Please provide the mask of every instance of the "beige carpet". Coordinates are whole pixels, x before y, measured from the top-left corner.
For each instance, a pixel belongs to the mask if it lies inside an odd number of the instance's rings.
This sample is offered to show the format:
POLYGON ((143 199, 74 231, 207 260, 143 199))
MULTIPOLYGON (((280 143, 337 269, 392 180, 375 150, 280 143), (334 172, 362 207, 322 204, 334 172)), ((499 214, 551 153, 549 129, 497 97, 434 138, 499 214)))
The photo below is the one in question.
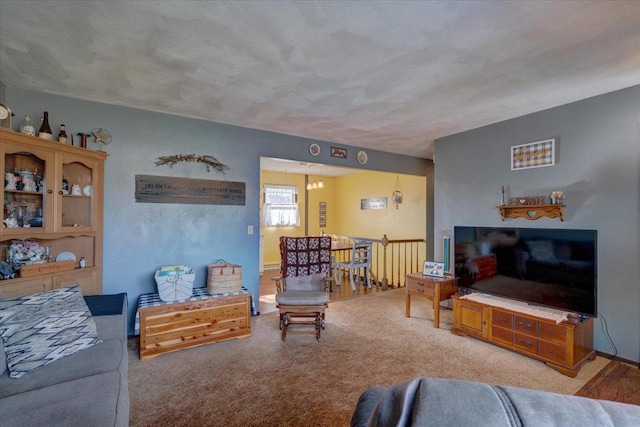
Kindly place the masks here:
POLYGON ((252 317, 252 336, 165 354, 150 360, 139 361, 137 339, 129 339, 129 370, 132 426, 347 426, 359 395, 368 387, 374 385, 385 386, 417 376, 429 376, 479 381, 570 394, 574 394, 607 364, 608 360, 600 357, 584 366, 576 378, 569 378, 535 360, 472 338, 455 336, 450 333, 453 312, 441 309, 441 329, 433 329, 433 313, 426 299, 412 298, 411 319, 404 316, 404 288, 331 303, 326 315, 327 325, 320 343, 311 335, 293 335, 281 342, 277 312, 252 317))

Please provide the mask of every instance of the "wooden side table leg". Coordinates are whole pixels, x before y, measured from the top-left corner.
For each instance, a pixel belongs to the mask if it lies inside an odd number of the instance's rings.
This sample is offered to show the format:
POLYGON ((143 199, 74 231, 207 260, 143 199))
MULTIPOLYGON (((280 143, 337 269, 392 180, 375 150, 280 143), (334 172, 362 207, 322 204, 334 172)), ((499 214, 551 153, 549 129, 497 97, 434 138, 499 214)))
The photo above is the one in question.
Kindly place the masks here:
POLYGON ((406 317, 410 317, 410 296, 407 292, 406 296, 405 311, 405 315, 406 317))
POLYGON ((440 284, 438 283, 435 287, 434 298, 433 302, 434 318, 434 326, 435 328, 439 328, 439 317, 440 311, 439 313, 440 303, 440 284))

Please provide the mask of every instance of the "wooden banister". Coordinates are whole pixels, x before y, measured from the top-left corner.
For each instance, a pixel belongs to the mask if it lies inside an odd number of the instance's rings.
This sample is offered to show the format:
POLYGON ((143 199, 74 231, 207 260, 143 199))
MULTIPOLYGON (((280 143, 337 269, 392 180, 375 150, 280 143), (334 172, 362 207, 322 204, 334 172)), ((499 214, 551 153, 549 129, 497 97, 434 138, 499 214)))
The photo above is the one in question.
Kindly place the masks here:
POLYGON ((384 290, 390 287, 404 286, 404 274, 422 271, 422 262, 426 255, 426 239, 421 238, 413 239, 390 239, 386 234, 381 238, 377 238, 335 235, 331 235, 332 239, 339 241, 352 243, 355 240, 367 240, 374 243, 374 260, 371 267, 376 285, 384 290), (387 276, 390 271, 391 277, 387 276))

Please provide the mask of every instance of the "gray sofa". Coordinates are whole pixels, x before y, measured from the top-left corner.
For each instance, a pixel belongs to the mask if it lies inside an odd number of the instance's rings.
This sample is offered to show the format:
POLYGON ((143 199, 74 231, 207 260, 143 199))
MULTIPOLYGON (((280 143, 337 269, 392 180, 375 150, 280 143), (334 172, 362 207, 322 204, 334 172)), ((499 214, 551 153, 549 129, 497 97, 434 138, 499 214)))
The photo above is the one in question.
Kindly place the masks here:
POLYGON ((127 305, 126 294, 121 296, 105 296, 85 297, 94 319, 98 335, 102 342, 90 348, 79 351, 40 368, 19 378, 10 378, 6 369, 5 352, 0 338, 0 423, 1 427, 26 426, 129 426, 129 395, 127 374, 128 362, 126 324, 127 305), (103 302, 109 297, 119 306, 117 310, 106 308, 103 302))
POLYGON ((374 387, 367 389, 360 397, 351 421, 351 426, 418 426, 422 427, 437 426, 474 427, 487 426, 573 426, 640 426, 640 406, 505 386, 494 386, 477 382, 419 377, 407 382, 395 384, 388 388, 374 387))

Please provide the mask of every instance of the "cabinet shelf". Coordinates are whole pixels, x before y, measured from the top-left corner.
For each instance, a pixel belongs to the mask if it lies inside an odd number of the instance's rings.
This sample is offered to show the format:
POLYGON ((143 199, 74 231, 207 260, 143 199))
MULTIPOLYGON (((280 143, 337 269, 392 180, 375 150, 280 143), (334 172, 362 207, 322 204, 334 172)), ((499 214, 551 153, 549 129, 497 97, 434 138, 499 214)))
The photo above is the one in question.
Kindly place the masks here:
POLYGON ((554 218, 558 218, 562 221, 564 221, 564 209, 565 205, 557 204, 547 204, 543 205, 515 205, 497 206, 500 212, 502 221, 508 218, 514 219, 519 217, 531 220, 536 220, 542 217, 554 218))

